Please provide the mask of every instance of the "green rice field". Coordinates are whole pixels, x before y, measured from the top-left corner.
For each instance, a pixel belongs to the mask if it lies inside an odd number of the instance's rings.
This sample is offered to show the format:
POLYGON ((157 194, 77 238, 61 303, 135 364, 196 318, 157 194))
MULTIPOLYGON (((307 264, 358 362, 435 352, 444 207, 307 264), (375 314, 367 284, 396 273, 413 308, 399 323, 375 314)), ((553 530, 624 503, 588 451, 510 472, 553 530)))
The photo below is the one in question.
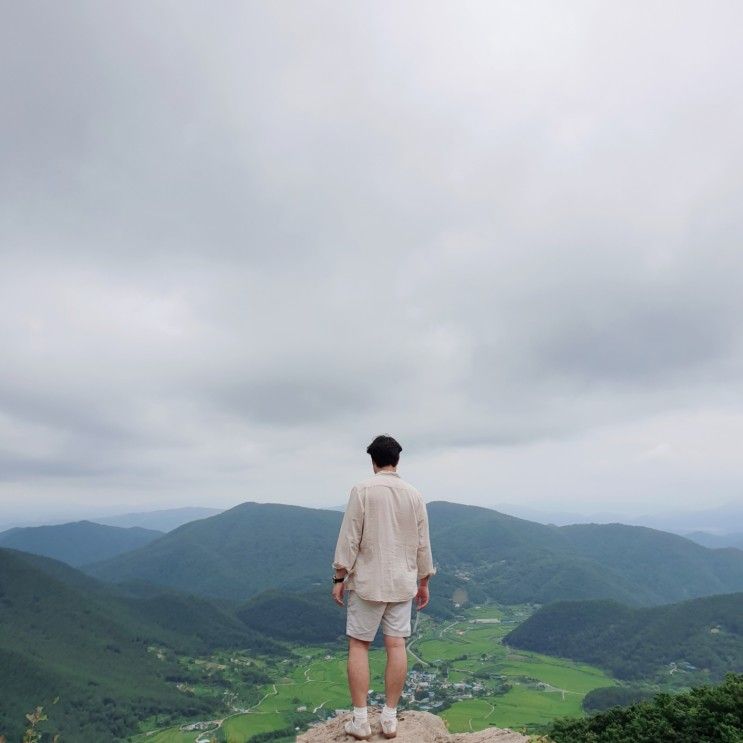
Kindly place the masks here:
POLYGON ((426 623, 422 639, 413 644, 413 651, 426 663, 435 668, 445 664, 448 668, 448 680, 454 683, 471 682, 476 678, 495 693, 457 701, 441 713, 452 732, 476 731, 491 726, 521 729, 545 724, 559 716, 583 716, 581 701, 587 692, 597 687, 614 685, 615 681, 601 670, 588 665, 533 653, 513 650, 503 644, 502 639, 515 625, 507 620, 507 608, 481 607, 468 613, 467 620, 442 624, 426 623), (504 684, 510 687, 504 694, 498 687, 504 684))

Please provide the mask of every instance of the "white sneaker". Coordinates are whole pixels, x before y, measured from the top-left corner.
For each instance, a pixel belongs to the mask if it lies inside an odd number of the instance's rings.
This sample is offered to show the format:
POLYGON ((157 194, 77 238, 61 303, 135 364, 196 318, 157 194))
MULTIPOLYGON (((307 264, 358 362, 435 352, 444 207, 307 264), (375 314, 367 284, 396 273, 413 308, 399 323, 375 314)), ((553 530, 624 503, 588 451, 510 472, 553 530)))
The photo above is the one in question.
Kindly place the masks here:
POLYGON ((370 740, 372 733, 369 722, 362 723, 358 724, 353 718, 345 723, 344 728, 345 732, 358 740, 370 740))
POLYGON ((384 736, 389 739, 397 737, 397 718, 387 719, 381 716, 380 720, 382 731, 384 736))

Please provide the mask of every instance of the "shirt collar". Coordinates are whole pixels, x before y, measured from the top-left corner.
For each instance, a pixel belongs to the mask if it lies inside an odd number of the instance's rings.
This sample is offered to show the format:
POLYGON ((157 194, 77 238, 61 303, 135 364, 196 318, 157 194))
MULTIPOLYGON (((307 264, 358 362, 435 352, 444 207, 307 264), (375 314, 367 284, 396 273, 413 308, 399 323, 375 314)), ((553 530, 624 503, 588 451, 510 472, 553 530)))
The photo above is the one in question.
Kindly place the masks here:
POLYGON ((389 471, 381 471, 374 474, 379 475, 388 475, 397 477, 401 477, 400 476, 397 472, 389 471))

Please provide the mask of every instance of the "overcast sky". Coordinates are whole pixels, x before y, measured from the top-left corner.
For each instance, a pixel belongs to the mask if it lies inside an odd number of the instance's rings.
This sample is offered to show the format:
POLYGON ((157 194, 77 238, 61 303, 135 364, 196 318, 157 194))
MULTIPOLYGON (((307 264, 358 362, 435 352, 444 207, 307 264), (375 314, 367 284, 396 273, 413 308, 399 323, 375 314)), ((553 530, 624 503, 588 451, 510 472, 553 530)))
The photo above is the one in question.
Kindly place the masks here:
POLYGON ((6 2, 0 27, 0 354, 0 521, 197 505, 226 507, 247 500, 336 506, 369 468, 366 445, 380 431, 398 436, 404 449, 401 470, 427 497, 487 505, 506 502, 556 510, 639 512, 706 507, 743 499, 743 80, 743 4, 735 2, 201 2, 6 2))

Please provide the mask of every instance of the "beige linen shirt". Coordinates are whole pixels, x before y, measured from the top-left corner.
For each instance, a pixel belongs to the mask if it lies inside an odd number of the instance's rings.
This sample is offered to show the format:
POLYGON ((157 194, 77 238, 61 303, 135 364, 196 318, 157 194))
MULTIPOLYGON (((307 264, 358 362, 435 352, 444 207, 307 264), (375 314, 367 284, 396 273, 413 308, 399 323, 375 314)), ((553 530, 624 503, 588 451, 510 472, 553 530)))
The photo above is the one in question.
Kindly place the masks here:
POLYGON ((371 601, 395 602, 406 601, 416 595, 418 579, 435 574, 430 544, 426 506, 420 493, 395 472, 383 471, 352 488, 336 546, 333 567, 339 569, 345 568, 348 572, 347 589, 355 591, 361 598, 371 601))

